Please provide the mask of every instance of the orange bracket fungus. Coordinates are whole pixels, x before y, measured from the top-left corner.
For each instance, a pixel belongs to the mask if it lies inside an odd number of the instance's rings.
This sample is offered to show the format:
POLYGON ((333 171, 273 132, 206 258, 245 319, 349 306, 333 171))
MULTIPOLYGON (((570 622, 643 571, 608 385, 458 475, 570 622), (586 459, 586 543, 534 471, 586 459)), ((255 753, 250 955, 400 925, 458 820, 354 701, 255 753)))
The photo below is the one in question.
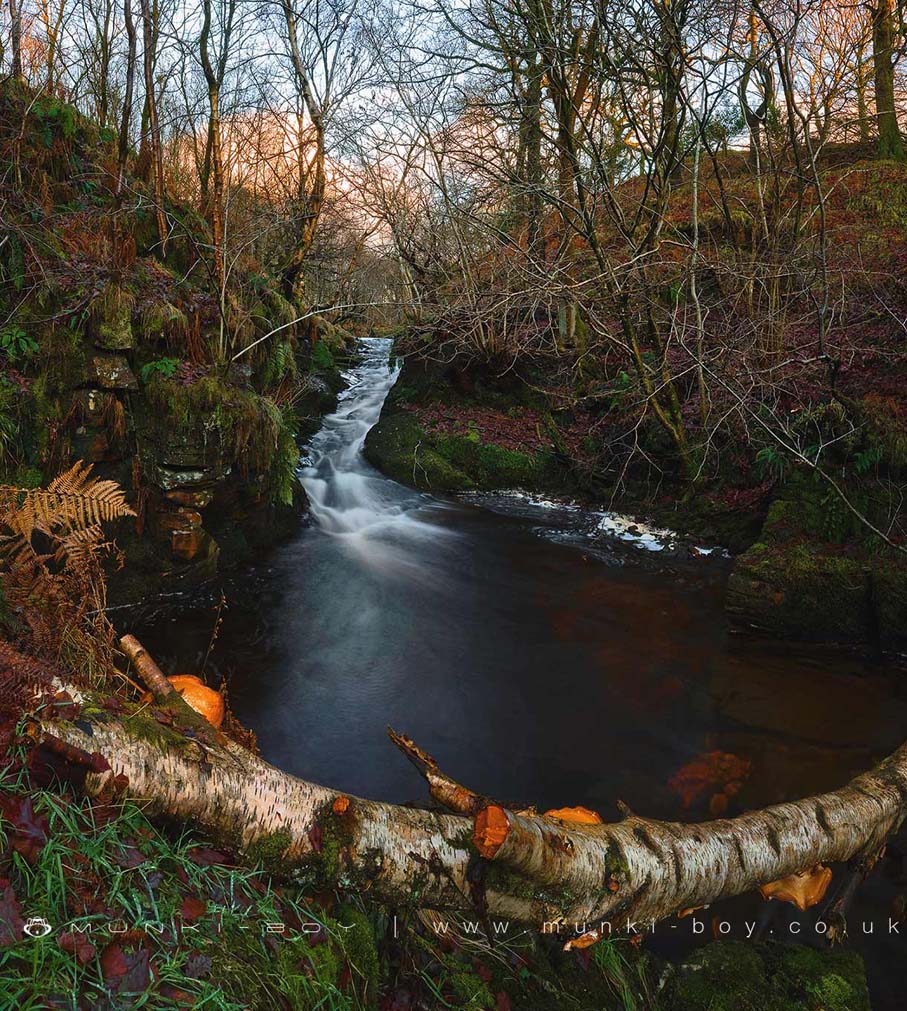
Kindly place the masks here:
POLYGON ((596 812, 581 806, 576 807, 553 809, 544 812, 544 817, 577 824, 602 824, 603 820, 600 815, 596 812))
POLYGON ((821 864, 817 864, 811 868, 758 887, 764 899, 775 899, 792 903, 803 913, 822 900, 832 879, 832 870, 821 864))
MULTIPOLYGON (((215 728, 219 728, 223 721, 225 713, 225 704, 223 694, 205 685, 196 675, 177 675, 167 679, 171 686, 193 710, 201 715, 215 728)), ((150 692, 142 700, 146 702, 151 701, 152 697, 150 692)))

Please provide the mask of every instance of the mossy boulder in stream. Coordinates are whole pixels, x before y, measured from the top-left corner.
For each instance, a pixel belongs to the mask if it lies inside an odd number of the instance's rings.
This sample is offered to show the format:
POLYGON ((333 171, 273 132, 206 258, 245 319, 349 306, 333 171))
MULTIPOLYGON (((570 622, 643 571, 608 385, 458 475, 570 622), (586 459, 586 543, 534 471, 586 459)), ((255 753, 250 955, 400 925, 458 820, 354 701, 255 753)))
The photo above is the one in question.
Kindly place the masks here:
POLYGON ((816 641, 869 643, 873 648, 896 648, 907 642, 907 558, 863 532, 850 529, 836 536, 835 526, 841 524, 841 500, 832 492, 805 475, 788 483, 771 505, 759 539, 738 558, 728 584, 726 606, 731 619, 777 636, 816 641))
POLYGON ((466 392, 444 382, 424 362, 408 360, 398 382, 388 397, 380 419, 367 436, 364 451, 368 460, 376 467, 400 482, 430 491, 457 491, 511 489, 538 490, 565 489, 570 477, 558 459, 554 446, 542 439, 520 444, 488 433, 489 423, 498 418, 502 429, 531 409, 520 387, 504 391, 475 384, 466 392), (474 419, 479 413, 487 424, 483 429, 474 419))
POLYGON ((414 416, 398 411, 381 420, 369 434, 366 441, 365 454, 372 464, 396 480, 418 488, 437 491, 454 491, 484 489, 549 487, 553 484, 552 473, 556 466, 552 456, 543 453, 529 454, 482 441, 475 437, 444 434, 423 428, 414 416))

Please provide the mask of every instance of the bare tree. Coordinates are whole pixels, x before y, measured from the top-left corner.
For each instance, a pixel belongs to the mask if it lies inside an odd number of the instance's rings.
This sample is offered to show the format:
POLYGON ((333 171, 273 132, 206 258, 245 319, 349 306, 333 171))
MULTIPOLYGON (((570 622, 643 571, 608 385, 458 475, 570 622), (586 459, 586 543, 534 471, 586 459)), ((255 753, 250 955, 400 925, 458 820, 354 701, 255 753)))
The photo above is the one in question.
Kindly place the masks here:
POLYGON ((898 29, 898 23, 895 17, 895 0, 874 0, 870 6, 872 29, 872 40, 876 113, 880 156, 899 161, 907 160, 896 112, 894 80, 895 40, 898 29))

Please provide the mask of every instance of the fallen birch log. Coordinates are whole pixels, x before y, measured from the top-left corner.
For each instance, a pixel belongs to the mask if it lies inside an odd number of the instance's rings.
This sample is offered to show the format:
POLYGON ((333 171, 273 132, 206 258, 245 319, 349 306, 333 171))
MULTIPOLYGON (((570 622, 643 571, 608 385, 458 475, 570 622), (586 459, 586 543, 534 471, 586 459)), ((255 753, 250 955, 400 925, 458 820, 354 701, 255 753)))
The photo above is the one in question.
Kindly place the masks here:
POLYGON ((176 703, 161 720, 150 704, 110 712, 83 695, 78 718, 40 719, 40 731, 79 751, 101 755, 113 772, 87 772, 84 787, 89 795, 108 789, 112 775, 124 777, 129 794, 149 810, 203 829, 217 844, 251 860, 262 859, 271 870, 307 882, 355 888, 390 903, 461 912, 480 910, 484 915, 532 925, 610 923, 616 933, 627 921, 645 924, 764 886, 823 864, 846 861, 868 868, 907 815, 907 743, 873 769, 837 791, 697 825, 658 821, 631 814, 612 824, 581 823, 558 817, 507 810, 445 777, 432 758, 399 733, 391 736, 426 777, 434 795, 465 814, 420 810, 350 796, 297 778, 274 767, 212 729, 200 732, 197 721, 180 722, 181 699, 176 703))

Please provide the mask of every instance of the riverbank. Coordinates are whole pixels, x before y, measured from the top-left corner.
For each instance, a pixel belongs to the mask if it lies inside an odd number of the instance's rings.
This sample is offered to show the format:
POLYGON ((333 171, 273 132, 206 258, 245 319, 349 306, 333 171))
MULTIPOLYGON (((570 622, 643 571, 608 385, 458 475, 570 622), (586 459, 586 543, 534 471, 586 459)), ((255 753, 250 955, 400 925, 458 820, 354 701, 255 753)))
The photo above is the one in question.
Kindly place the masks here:
POLYGON ((305 305, 248 253, 231 268, 228 285, 218 292, 205 259, 211 243, 207 222, 190 206, 169 200, 161 210, 168 234, 162 239, 148 175, 126 167, 122 194, 113 192, 110 166, 117 160, 110 134, 57 97, 32 92, 19 81, 0 81, 0 150, 17 169, 20 182, 0 181, 5 210, 0 268, 0 483, 25 489, 43 485, 78 461, 93 465, 93 473, 127 489, 135 517, 120 521, 112 531, 127 563, 110 565, 109 604, 121 604, 185 590, 248 562, 299 528, 306 506, 296 477, 300 448, 335 405, 352 333, 305 305))
MULTIPOLYGON (((730 753, 713 718, 722 675, 733 682, 735 750, 750 707, 747 672, 710 656, 707 649, 721 646, 704 592, 672 579, 667 597, 662 572, 597 564, 538 525, 409 492, 369 469, 357 451, 393 377, 382 341, 356 365, 337 412, 325 422, 303 479, 318 493, 319 525, 292 542, 256 605, 284 638, 281 646, 230 617, 251 618, 240 597, 202 615, 201 639, 191 648, 172 619, 145 640, 168 672, 226 676, 232 708, 246 715, 267 750, 292 742, 280 765, 354 792, 350 776, 374 776, 393 765, 419 780, 399 756, 390 762, 383 726, 390 720, 442 745, 451 722, 464 745, 452 768, 497 796, 530 796, 537 804, 581 800, 607 813, 618 795, 646 812, 674 815, 681 796, 687 818, 798 793, 790 769, 838 781, 870 761, 859 749, 881 735, 878 701, 864 699, 874 734, 863 732, 852 675, 824 668, 819 701, 787 659, 778 673, 786 690, 804 693, 821 734, 828 732, 828 713, 843 713, 830 688, 846 693, 850 750, 835 746, 811 771, 791 739, 803 723, 778 725, 790 766, 766 776, 764 731, 752 759, 730 753), (621 768, 601 766, 605 731, 621 768), (559 669, 560 692, 550 692, 553 669, 559 669), (688 760, 706 741, 710 751, 688 760)), ((72 753, 35 747, 36 737, 18 741, 10 721, 11 760, 2 803, 13 864, 3 896, 16 931, 7 949, 13 999, 25 999, 52 983, 65 1003, 75 986, 86 1001, 124 1008, 142 997, 161 1006, 265 1007, 284 1002, 311 1011, 328 1001, 341 1010, 448 1006, 481 1011, 504 1008, 673 1011, 712 1010, 717 999, 738 1007, 824 1010, 831 999, 851 1011, 867 1009, 866 981, 859 955, 762 944, 723 944, 665 953, 654 942, 642 949, 628 939, 605 940, 585 951, 563 951, 561 938, 521 933, 486 944, 476 927, 438 931, 436 918, 413 907, 385 909, 369 901, 368 891, 327 890, 321 878, 290 886, 196 834, 176 836, 149 823, 136 804, 112 794, 90 803, 67 777, 72 753), (53 928, 40 952, 25 927, 32 916, 31 930, 53 928), (46 765, 65 785, 41 782, 46 765)), ((115 667, 109 636, 97 635, 65 654, 78 679, 89 669, 110 689, 115 667)), ((126 681, 82 720, 128 720, 138 693, 126 681)), ((173 732, 166 710, 150 721, 145 701, 143 726, 159 741, 173 732)), ((334 837, 309 836, 322 868, 333 853, 334 837)), ((395 796, 374 781, 357 795, 395 796)), ((731 917, 739 924, 759 915, 739 909, 731 917)), ((754 698, 779 694, 761 682, 754 698)), ((45 619, 72 622, 51 606, 45 619)), ((76 719, 63 698, 52 705, 76 719)), ((885 713, 902 726, 890 699, 885 713)))
MULTIPOLYGON (((727 600, 727 615, 734 624, 775 636, 809 641, 862 644, 872 651, 903 649, 907 641, 907 555, 876 540, 828 482, 777 455, 754 460, 743 448, 721 472, 704 478, 692 487, 675 472, 653 464, 661 447, 650 426, 635 433, 643 452, 630 462, 601 455, 621 420, 584 407, 563 407, 564 393, 510 371, 502 379, 489 373, 474 377, 411 352, 378 422, 366 438, 365 454, 373 465, 403 483, 427 491, 453 493, 514 488, 533 493, 576 499, 592 507, 613 509, 669 529, 703 544, 719 545, 735 556, 727 600)), ((885 481, 865 472, 838 479, 838 487, 857 512, 876 517, 892 506, 885 481)), ((896 424, 888 415, 863 429, 870 457, 889 460, 891 474, 902 466, 896 424)))
POLYGON ((777 944, 730 942, 713 943, 679 962, 668 965, 627 940, 604 941, 588 952, 564 952, 557 940, 540 936, 498 937, 493 945, 470 925, 440 928, 436 917, 414 910, 391 913, 358 896, 306 895, 255 867, 239 869, 229 854, 213 849, 202 836, 169 834, 147 820, 140 807, 128 801, 101 805, 71 799, 21 779, 16 787, 0 783, 0 802, 13 819, 10 843, 21 854, 0 884, 0 1002, 5 1007, 87 1008, 148 1006, 163 1009, 206 1007, 222 1011, 286 1006, 297 1011, 328 1007, 335 1011, 405 1011, 442 1006, 480 1011, 563 1011, 709 1011, 726 1006, 745 1011, 869 1011, 870 1004, 860 957, 850 952, 825 953, 777 944))

